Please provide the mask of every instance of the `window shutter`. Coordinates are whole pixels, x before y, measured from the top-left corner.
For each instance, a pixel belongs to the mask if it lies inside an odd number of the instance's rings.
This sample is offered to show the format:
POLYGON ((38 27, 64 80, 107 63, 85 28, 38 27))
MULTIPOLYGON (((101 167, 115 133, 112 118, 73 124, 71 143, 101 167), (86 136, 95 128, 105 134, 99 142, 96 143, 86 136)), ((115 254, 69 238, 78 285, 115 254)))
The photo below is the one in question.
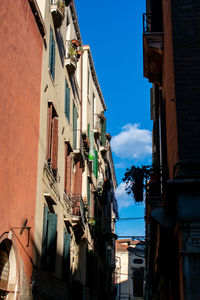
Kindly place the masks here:
POLYGON ((68 146, 66 142, 65 144, 65 161, 64 159, 65 165, 65 173, 64 188, 64 189, 67 194, 67 162, 68 150, 68 146))
POLYGON ((73 148, 76 149, 77 147, 77 109, 74 103, 73 108, 73 148))
POLYGON ((95 158, 94 156, 93 168, 93 172, 96 178, 98 178, 98 154, 97 150, 94 150, 95 158))
POLYGON ((71 236, 66 230, 65 228, 64 233, 64 237, 63 254, 63 277, 64 279, 69 280, 70 270, 70 250, 71 236))
POLYGON ((50 33, 49 50, 49 69, 52 76, 53 80, 55 79, 55 43, 53 35, 53 31, 51 27, 50 28, 50 33))
POLYGON ((46 160, 50 160, 51 156, 51 130, 52 114, 53 106, 51 103, 50 106, 48 108, 47 123, 47 139, 46 154, 46 160))
POLYGON ((106 131, 106 119, 105 119, 102 124, 101 133, 101 142, 103 146, 105 146, 106 140, 106 135, 105 137, 106 131))
POLYGON ((66 185, 67 190, 66 191, 68 195, 71 195, 71 178, 72 162, 71 156, 70 153, 67 157, 67 179, 66 177, 67 183, 67 187, 66 185))
POLYGON ((54 81, 55 79, 55 42, 53 36, 52 38, 52 75, 54 81))
POLYGON ((57 162, 58 146, 58 120, 57 118, 53 118, 52 136, 51 159, 51 165, 53 170, 56 171, 57 171, 57 162))
POLYGON ((47 237, 48 215, 48 207, 46 206, 44 207, 43 224, 43 228, 42 245, 42 267, 45 268, 46 264, 46 259, 47 243, 47 237))
POLYGON ((53 52, 52 54, 53 48, 52 50, 53 35, 53 31, 51 27, 50 28, 50 33, 49 48, 49 69, 51 73, 52 71, 51 72, 52 66, 52 56, 53 52))
POLYGON ((71 88, 67 87, 67 83, 66 82, 65 89, 65 114, 69 122, 70 122, 70 89, 71 88))
POLYGON ((89 122, 87 130, 88 138, 90 138, 90 124, 89 122))
POLYGON ((47 244, 46 263, 46 269, 48 269, 48 271, 54 271, 55 265, 56 250, 57 244, 57 215, 53 213, 49 213, 48 216, 48 225, 47 240, 47 244))

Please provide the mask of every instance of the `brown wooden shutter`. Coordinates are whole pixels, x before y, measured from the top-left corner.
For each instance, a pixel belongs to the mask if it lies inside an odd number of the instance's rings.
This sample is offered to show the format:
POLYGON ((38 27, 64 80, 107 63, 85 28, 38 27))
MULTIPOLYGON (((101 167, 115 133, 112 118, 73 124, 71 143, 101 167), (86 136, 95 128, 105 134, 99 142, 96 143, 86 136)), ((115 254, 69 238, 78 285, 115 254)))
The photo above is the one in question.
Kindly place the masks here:
POLYGON ((47 139, 46 154, 46 160, 50 160, 51 156, 51 130, 52 116, 53 106, 51 103, 50 106, 48 108, 47 123, 47 139))
POLYGON ((68 150, 68 146, 66 142, 65 145, 65 173, 64 188, 64 189, 67 194, 67 164, 68 150))
POLYGON ((70 153, 67 157, 67 179, 66 177, 67 183, 67 188, 66 186, 67 190, 67 194, 70 195, 71 193, 71 177, 72 161, 70 153))
POLYGON ((52 131, 52 138, 51 155, 51 165, 53 170, 56 171, 57 169, 57 163, 58 147, 58 120, 57 118, 53 118, 52 131))

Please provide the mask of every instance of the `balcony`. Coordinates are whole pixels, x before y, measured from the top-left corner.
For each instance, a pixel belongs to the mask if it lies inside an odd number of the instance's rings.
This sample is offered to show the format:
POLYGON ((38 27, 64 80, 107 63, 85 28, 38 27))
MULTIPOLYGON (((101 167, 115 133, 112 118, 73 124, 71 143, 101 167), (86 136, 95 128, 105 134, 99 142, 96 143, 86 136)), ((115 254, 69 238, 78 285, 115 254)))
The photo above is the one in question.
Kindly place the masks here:
POLYGON ((64 221, 68 223, 71 223, 72 211, 72 206, 71 197, 64 192, 63 195, 63 199, 65 211, 64 216, 64 221))
POLYGON ((57 187, 56 183, 59 183, 60 181, 60 177, 57 171, 53 170, 50 162, 46 161, 45 162, 43 168, 44 175, 47 180, 50 187, 59 201, 60 197, 57 187))
POLYGON ((73 152, 74 160, 76 161, 80 161, 81 165, 81 167, 84 167, 85 161, 84 148, 84 144, 82 135, 82 131, 79 129, 73 131, 73 152))
POLYGON ((150 174, 150 179, 146 187, 146 218, 147 222, 151 221, 149 219, 152 211, 157 210, 157 209, 162 207, 161 192, 161 187, 160 174, 158 173, 154 173, 150 174))
POLYGON ((80 46, 78 41, 74 39, 75 40, 70 40, 66 41, 66 52, 65 65, 69 73, 72 75, 74 74, 77 67, 77 63, 79 59, 81 54, 82 54, 82 50, 80 46))
POLYGON ((99 138, 101 134, 102 126, 102 121, 100 116, 101 115, 96 113, 94 116, 94 134, 95 138, 99 138))
POLYGON ((72 223, 74 226, 77 225, 82 225, 84 226, 86 222, 85 207, 82 198, 81 194, 72 194, 71 198, 72 216, 72 223))
POLYGON ((56 0, 51 0, 51 10, 52 16, 54 23, 55 27, 58 28, 61 26, 65 16, 65 3, 64 1, 56 0))
POLYGON ((150 82, 159 84, 160 85, 162 84, 163 56, 164 45, 163 38, 162 26, 158 23, 154 19, 150 13, 145 13, 147 14, 143 14, 143 53, 144 73, 144 77, 148 78, 150 82))

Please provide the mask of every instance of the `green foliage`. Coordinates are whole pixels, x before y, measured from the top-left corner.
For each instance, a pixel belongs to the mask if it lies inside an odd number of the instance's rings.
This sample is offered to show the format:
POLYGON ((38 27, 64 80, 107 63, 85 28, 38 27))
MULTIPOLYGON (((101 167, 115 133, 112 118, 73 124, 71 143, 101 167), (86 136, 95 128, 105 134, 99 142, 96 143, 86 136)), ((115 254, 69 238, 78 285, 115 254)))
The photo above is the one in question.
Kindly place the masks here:
POLYGON ((146 166, 138 167, 132 166, 129 170, 128 168, 124 176, 123 180, 126 184, 125 191, 126 189, 127 194, 132 195, 136 202, 142 202, 143 200, 143 193, 145 185, 145 179, 148 180, 151 170, 152 169, 148 166, 146 166))
POLYGON ((70 57, 73 56, 77 55, 77 51, 76 50, 71 42, 71 40, 68 45, 68 54, 70 57))

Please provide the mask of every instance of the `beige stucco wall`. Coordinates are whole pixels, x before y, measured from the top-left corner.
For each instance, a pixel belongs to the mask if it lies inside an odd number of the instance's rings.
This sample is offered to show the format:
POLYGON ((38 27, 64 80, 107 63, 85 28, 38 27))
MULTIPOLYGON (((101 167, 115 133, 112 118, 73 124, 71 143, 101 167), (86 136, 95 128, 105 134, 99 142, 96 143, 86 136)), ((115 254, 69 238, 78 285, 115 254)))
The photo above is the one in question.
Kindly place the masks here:
POLYGON ((145 298, 138 297, 134 297, 133 294, 133 278, 132 280, 133 272, 134 270, 142 268, 144 269, 145 267, 145 259, 137 255, 137 254, 126 251, 117 251, 116 254, 116 279, 118 286, 118 294, 117 299, 126 300, 141 300, 145 298), (139 258, 143 259, 143 263, 138 265, 133 262, 134 259, 138 259, 139 258))
MULTIPOLYGON (((44 194, 49 194, 56 204, 53 207, 55 212, 58 216, 57 237, 57 254, 55 274, 57 277, 61 277, 62 258, 63 248, 63 240, 64 220, 63 215, 66 214, 63 198, 64 186, 65 164, 64 165, 65 149, 65 141, 69 141, 70 144, 73 145, 73 133, 72 129, 73 111, 73 101, 75 102, 78 110, 78 128, 80 128, 80 101, 77 96, 73 95, 72 88, 70 90, 70 124, 65 115, 65 80, 66 78, 69 88, 71 85, 65 64, 62 64, 56 40, 55 29, 54 32, 54 38, 56 47, 55 52, 55 81, 53 81, 49 70, 49 47, 50 25, 53 30, 54 28, 53 20, 47 4, 44 16, 47 31, 46 40, 46 49, 44 46, 43 57, 43 65, 41 91, 40 129, 39 148, 38 173, 37 189, 36 212, 35 244, 36 249, 35 258, 35 264, 39 267, 42 249, 43 215, 44 205, 48 205, 47 204, 44 194), (43 171, 43 167, 46 159, 46 145, 47 123, 47 113, 48 101, 52 102, 58 115, 58 171, 60 178, 60 182, 54 184, 55 187, 60 197, 60 199, 56 196, 47 179, 43 171)), ((72 20, 69 7, 65 7, 65 18, 61 27, 57 30, 62 38, 64 45, 66 45, 66 15, 72 20)), ((77 39, 73 29, 70 34, 71 38, 77 39)), ((80 69, 76 72, 76 76, 80 77, 80 69)), ((74 251, 71 255, 73 260, 74 251)), ((47 0, 46 4, 50 2, 47 0)), ((78 90, 80 92, 79 87, 78 90)))

